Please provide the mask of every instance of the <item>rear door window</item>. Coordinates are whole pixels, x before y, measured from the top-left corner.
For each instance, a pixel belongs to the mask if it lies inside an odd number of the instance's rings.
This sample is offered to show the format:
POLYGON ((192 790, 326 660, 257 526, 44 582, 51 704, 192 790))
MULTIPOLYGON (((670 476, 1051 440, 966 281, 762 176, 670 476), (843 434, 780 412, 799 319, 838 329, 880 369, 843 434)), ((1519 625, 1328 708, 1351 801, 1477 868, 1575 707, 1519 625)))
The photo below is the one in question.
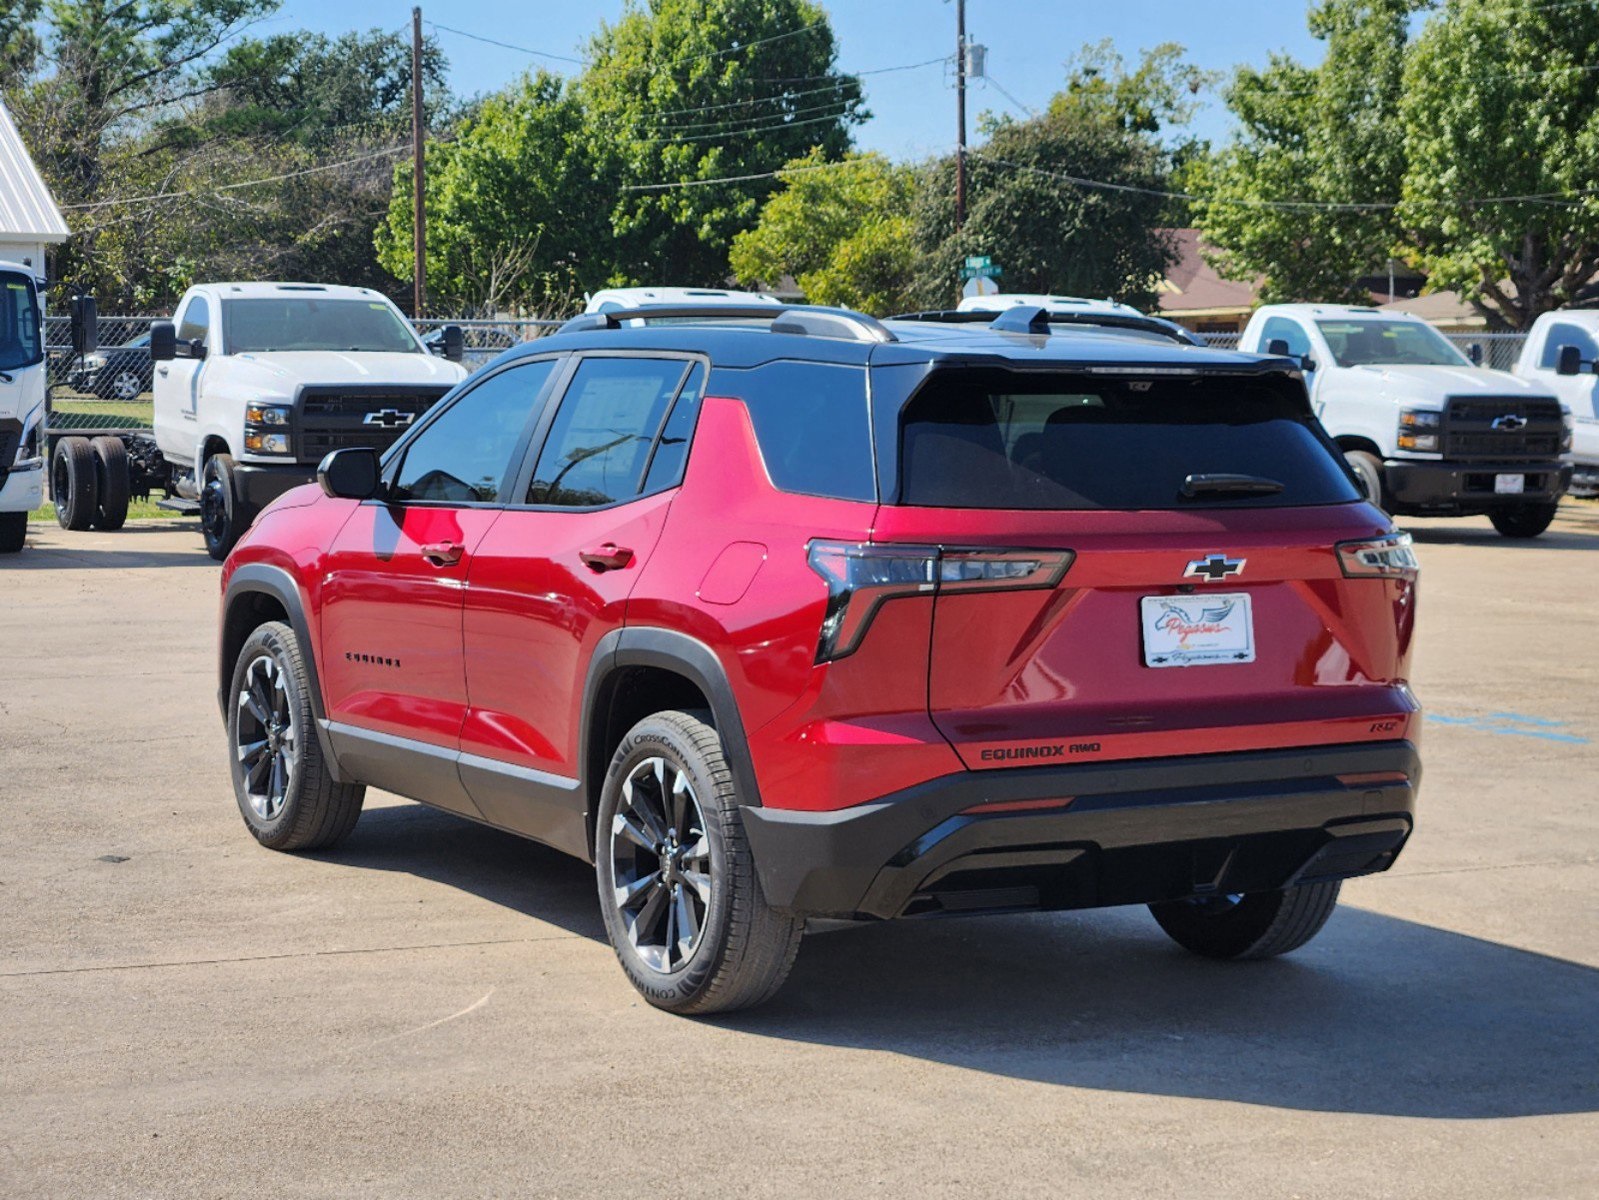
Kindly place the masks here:
POLYGON ((1313 505, 1352 502, 1359 497, 1343 465, 1310 414, 1299 386, 1285 379, 1155 377, 1146 379, 957 370, 935 374, 906 405, 901 422, 901 504, 922 506, 1003 509, 1071 510, 1313 505), (1281 485, 1281 489, 1251 493, 1194 489, 1189 477, 1244 476, 1281 485))
POLYGON ((782 491, 849 500, 874 501, 877 495, 864 367, 784 360, 750 370, 719 372, 713 390, 741 397, 748 409, 765 466, 774 485, 782 491))

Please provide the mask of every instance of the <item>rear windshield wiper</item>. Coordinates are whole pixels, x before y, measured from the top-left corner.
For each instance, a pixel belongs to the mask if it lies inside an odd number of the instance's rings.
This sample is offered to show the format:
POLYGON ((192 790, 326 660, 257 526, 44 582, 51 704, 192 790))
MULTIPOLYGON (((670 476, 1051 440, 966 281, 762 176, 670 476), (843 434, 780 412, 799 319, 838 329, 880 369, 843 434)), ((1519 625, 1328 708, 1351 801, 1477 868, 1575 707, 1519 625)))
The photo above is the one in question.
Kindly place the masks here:
POLYGON ((1210 474, 1191 474, 1186 477, 1180 490, 1183 497, 1193 498, 1205 495, 1264 495, 1281 493, 1285 486, 1282 482, 1264 477, 1239 474, 1214 473, 1210 474))

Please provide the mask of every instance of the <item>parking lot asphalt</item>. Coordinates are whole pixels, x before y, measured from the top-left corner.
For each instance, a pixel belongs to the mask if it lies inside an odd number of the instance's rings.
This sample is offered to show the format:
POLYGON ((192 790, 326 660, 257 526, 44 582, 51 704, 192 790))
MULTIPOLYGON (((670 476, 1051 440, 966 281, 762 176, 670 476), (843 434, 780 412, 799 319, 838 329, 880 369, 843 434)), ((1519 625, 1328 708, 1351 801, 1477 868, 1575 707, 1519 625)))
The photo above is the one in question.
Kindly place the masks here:
POLYGON ((1599 1196, 1599 505, 1567 505, 1551 532, 1532 544, 1500 540, 1483 521, 1411 522, 1423 568, 1415 687, 1427 710, 1419 831, 1391 873, 1346 884, 1344 902, 1320 937, 1294 956, 1261 964, 1213 964, 1179 952, 1141 909, 887 925, 808 937, 788 987, 765 1009, 699 1021, 654 1012, 629 987, 604 940, 589 868, 534 844, 373 792, 355 834, 336 851, 294 858, 258 848, 243 829, 229 786, 213 665, 217 573, 191 524, 141 523, 116 534, 75 534, 35 525, 30 547, 0 570, 0 1196, 905 1195, 1156 1197, 1599 1196))

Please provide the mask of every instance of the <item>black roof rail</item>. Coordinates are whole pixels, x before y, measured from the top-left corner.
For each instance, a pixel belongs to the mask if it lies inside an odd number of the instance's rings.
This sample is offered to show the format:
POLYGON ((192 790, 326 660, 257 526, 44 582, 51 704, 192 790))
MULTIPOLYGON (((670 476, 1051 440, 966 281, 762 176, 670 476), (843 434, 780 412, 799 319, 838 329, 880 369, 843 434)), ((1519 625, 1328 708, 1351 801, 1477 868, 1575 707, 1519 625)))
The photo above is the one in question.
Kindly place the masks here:
POLYGON ((889 320, 919 321, 937 323, 987 323, 991 329, 1002 332, 1047 335, 1058 325, 1078 325, 1125 329, 1164 336, 1182 344, 1204 346, 1204 342, 1182 327, 1163 318, 1143 315, 1099 312, 1050 310, 1036 306, 1017 306, 996 312, 986 311, 932 310, 892 316, 889 320))
POLYGON ((730 320, 771 320, 770 332, 874 342, 892 342, 899 339, 877 319, 848 309, 806 305, 740 304, 662 304, 616 309, 574 317, 560 327, 556 333, 571 333, 618 329, 630 321, 660 319, 730 320))

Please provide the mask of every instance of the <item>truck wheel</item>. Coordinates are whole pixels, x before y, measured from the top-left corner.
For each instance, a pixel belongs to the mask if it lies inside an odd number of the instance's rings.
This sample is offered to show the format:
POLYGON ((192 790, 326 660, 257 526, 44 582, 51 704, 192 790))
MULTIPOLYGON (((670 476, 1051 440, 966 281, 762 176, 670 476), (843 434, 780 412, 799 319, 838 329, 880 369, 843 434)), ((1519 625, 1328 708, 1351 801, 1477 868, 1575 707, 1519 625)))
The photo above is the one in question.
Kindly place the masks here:
POLYGON ((96 466, 89 440, 81 437, 67 437, 58 441, 52 459, 51 491, 58 522, 62 529, 81 531, 90 528, 99 505, 96 466))
POLYGON ((0 513, 0 554, 18 553, 23 549, 26 537, 28 516, 27 512, 0 513))
POLYGON ((291 627, 281 622, 268 622, 255 629, 246 640, 235 663, 227 706, 230 767, 239 809, 250 832, 266 848, 288 851, 321 849, 332 845, 350 833, 361 814, 365 786, 336 782, 323 759, 310 702, 310 684, 300 645, 291 627))
POLYGON ((1498 533, 1508 538, 1519 539, 1535 538, 1546 530, 1556 515, 1558 503, 1531 504, 1495 511, 1489 514, 1491 522, 1498 533))
POLYGON ((775 912, 765 901, 742 823, 740 802, 719 736, 705 712, 668 711, 649 716, 629 730, 611 762, 602 791, 596 825, 596 859, 601 908, 609 939, 629 980, 651 1005, 677 1013, 721 1012, 758 1005, 776 992, 790 972, 803 931, 803 921, 775 912))
POLYGON ((120 530, 126 522, 130 496, 130 481, 127 449, 120 439, 107 436, 93 438, 90 444, 95 461, 98 503, 93 523, 96 528, 108 531, 120 530))
POLYGON ((1373 504, 1383 508, 1385 501, 1384 494, 1382 464, 1376 456, 1364 451, 1345 451, 1346 460, 1360 482, 1366 497, 1373 504))
POLYGON ((202 474, 200 497, 202 530, 207 550, 211 557, 219 561, 225 560, 229 552, 248 528, 253 515, 237 492, 236 471, 232 455, 217 454, 206 460, 202 474))
POLYGON ((1290 887, 1282 890, 1150 904, 1154 919, 1171 938, 1187 950, 1206 957, 1235 960, 1268 958, 1290 952, 1305 944, 1322 928, 1336 905, 1341 883, 1334 881, 1290 887))

